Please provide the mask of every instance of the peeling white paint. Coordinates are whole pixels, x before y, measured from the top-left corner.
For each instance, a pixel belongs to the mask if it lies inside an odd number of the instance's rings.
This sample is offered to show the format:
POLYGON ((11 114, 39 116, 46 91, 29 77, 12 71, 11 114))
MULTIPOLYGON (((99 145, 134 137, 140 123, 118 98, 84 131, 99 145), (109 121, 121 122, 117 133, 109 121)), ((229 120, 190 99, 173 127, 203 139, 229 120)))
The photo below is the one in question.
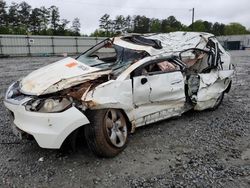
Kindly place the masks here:
POLYGON ((98 74, 92 74, 95 72, 100 70, 100 69, 88 66, 72 58, 68 57, 39 69, 34 71, 24 78, 22 80, 20 84, 21 91, 26 94, 33 95, 38 95, 51 93, 70 87, 79 83, 93 79, 95 79, 101 75, 99 74, 107 74, 107 72, 102 73, 98 74))

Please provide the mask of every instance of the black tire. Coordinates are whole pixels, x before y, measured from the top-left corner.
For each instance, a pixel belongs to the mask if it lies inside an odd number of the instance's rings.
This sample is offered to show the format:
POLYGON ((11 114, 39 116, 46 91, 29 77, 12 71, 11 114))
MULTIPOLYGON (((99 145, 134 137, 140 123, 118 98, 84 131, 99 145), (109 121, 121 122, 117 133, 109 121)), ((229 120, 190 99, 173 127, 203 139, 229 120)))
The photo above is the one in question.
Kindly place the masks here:
POLYGON ((211 108, 211 110, 216 110, 221 104, 224 98, 224 92, 222 92, 218 99, 217 99, 215 104, 214 107, 211 108))
POLYGON ((90 124, 85 126, 85 136, 87 144, 91 151, 96 155, 100 157, 109 157, 107 158, 113 157, 117 155, 124 150, 127 145, 128 137, 128 128, 127 124, 126 119, 121 111, 117 109, 104 109, 102 110, 91 110, 85 113, 90 120, 90 124), (113 118, 114 111, 116 114, 116 118, 113 118), (116 139, 114 139, 114 134, 116 134, 116 139), (111 113, 112 117, 109 117, 111 113), (119 131, 119 136, 117 135, 119 131), (111 126, 112 123, 112 128, 111 126))

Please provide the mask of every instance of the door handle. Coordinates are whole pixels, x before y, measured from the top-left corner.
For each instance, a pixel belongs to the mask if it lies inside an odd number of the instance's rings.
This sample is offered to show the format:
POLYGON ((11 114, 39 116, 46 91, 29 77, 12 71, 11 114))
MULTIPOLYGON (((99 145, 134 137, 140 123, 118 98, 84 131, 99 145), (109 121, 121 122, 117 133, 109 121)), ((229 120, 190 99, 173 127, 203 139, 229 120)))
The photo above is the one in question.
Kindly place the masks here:
POLYGON ((147 81, 147 78, 143 78, 141 79, 141 83, 143 86, 146 82, 147 84, 148 79, 147 81))

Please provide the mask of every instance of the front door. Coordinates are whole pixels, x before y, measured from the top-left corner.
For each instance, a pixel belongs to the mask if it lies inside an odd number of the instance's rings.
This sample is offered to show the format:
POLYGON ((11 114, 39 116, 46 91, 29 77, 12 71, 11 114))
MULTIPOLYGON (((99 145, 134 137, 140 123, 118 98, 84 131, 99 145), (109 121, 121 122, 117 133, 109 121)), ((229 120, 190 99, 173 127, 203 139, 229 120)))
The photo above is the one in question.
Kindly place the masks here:
POLYGON ((176 115, 177 111, 184 106, 185 101, 184 82, 183 74, 178 66, 174 65, 176 69, 172 69, 170 70, 157 68, 151 68, 154 66, 158 66, 158 62, 154 62, 146 67, 141 68, 142 74, 136 74, 133 78, 133 102, 135 107, 134 114, 135 119, 137 124, 141 125, 170 117, 176 115))

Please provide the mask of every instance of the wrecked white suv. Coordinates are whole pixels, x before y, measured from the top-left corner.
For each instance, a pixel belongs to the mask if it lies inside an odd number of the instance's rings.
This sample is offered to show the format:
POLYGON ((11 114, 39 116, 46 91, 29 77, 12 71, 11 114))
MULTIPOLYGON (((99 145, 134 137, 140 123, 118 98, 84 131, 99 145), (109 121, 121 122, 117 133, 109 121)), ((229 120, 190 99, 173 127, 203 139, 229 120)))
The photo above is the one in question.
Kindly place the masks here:
POLYGON ((213 35, 207 33, 185 32, 174 32, 166 34, 156 34, 142 35, 134 34, 106 39, 88 50, 75 59, 69 57, 34 71, 24 78, 12 84, 7 91, 4 103, 9 110, 14 121, 13 132, 19 136, 32 135, 41 148, 60 148, 67 137, 76 130, 83 127, 86 140, 89 147, 97 156, 112 157, 118 154, 126 147, 129 132, 133 132, 138 127, 175 116, 179 116, 186 111, 192 109, 196 110, 215 109, 221 104, 224 94, 230 90, 232 76, 234 71, 230 60, 230 56, 219 43, 213 35))

